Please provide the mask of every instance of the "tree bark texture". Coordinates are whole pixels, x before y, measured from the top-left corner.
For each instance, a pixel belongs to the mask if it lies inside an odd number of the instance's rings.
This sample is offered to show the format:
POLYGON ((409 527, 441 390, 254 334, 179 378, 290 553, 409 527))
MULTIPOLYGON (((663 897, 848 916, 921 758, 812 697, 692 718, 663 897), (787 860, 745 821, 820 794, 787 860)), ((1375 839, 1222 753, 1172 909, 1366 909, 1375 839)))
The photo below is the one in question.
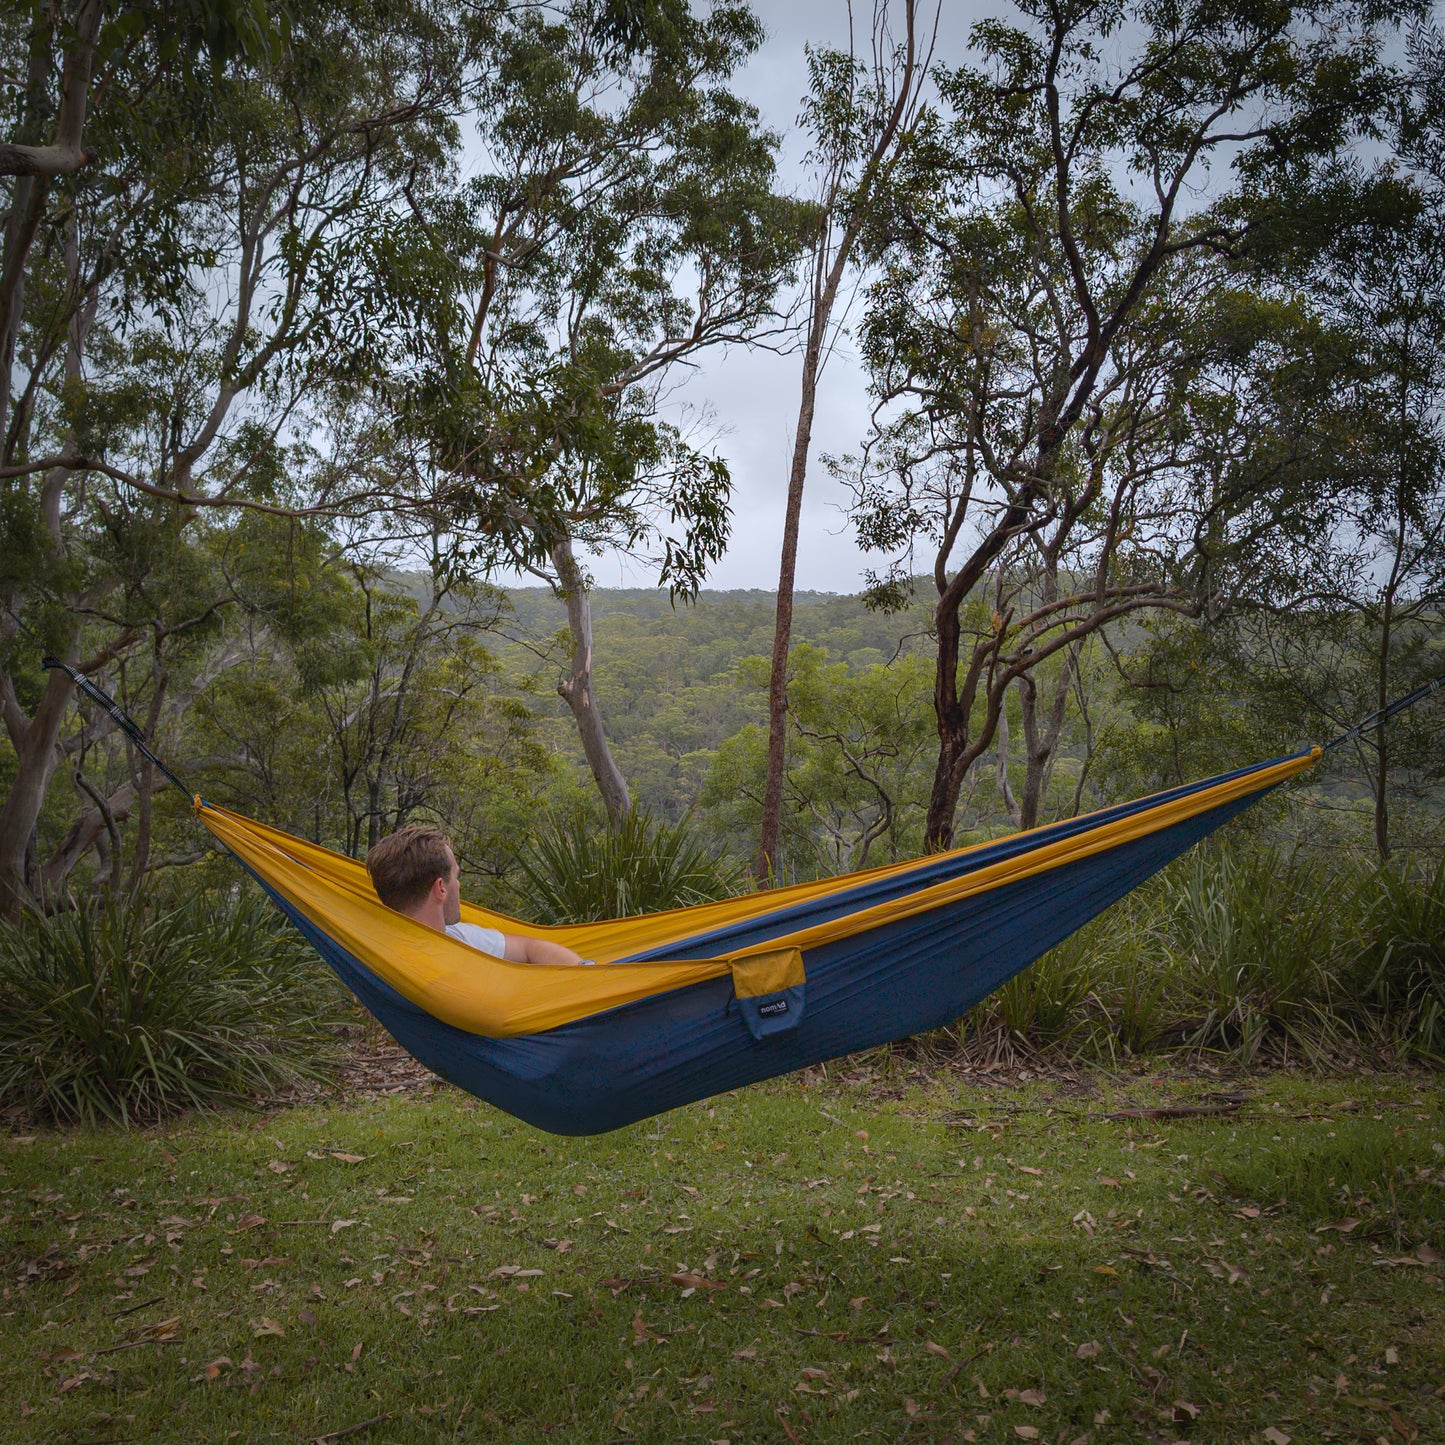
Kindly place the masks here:
POLYGON ((57 745, 73 687, 66 674, 57 669, 49 673, 41 699, 16 748, 17 774, 0 810, 0 917, 12 920, 18 916, 28 895, 26 857, 48 785, 59 759, 57 745))
POLYGON ((606 736, 602 714, 593 688, 593 653, 590 596, 570 538, 564 538, 552 548, 551 557, 566 610, 573 649, 568 677, 558 685, 558 691, 573 713, 585 755, 612 824, 620 823, 630 815, 632 805, 628 785, 613 759, 606 736))

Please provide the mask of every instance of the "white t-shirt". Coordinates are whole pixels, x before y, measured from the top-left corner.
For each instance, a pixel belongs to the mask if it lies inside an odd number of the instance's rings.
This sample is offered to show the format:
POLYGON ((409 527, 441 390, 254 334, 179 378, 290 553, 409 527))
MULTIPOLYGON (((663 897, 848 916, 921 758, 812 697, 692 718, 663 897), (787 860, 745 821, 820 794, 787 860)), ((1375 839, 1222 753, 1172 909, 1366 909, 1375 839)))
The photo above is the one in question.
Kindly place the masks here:
POLYGON ((500 958, 505 957, 505 939, 500 931, 473 924, 458 923, 446 926, 445 931, 448 935, 475 949, 500 958))

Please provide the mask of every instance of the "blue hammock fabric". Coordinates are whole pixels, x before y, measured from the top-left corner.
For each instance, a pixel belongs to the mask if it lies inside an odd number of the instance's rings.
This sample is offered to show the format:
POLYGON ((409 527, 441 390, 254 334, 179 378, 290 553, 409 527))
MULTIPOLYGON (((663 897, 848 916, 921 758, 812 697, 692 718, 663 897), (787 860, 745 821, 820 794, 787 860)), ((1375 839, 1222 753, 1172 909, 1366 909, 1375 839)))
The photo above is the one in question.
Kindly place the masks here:
MULTIPOLYGON (((834 939, 803 953, 806 985, 749 1007, 728 975, 680 987, 529 1035, 493 1038, 449 1025, 404 996, 336 942, 252 868, 251 872, 328 963, 409 1053, 442 1077, 528 1123, 563 1136, 605 1132, 708 1096, 954 1022, 972 1006, 1174 859, 1278 785, 1262 782, 1261 788, 1129 840, 939 907, 834 939)), ((704 959, 737 952, 1076 837, 1106 830, 1151 811, 1168 817, 1170 804, 1295 760, 1283 758, 960 853, 940 855, 903 874, 873 879, 724 928, 683 938, 633 958, 704 959)))

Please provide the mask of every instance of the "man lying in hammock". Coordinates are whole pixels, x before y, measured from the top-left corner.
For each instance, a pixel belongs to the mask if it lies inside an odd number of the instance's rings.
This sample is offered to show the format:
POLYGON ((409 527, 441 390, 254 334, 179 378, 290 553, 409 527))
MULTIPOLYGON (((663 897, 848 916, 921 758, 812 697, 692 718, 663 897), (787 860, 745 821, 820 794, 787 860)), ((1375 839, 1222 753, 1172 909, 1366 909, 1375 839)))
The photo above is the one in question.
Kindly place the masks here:
POLYGON ((422 824, 409 824, 377 843, 367 854, 365 865, 381 903, 480 951, 515 962, 553 965, 590 963, 565 946, 529 935, 512 934, 460 921, 460 871, 449 840, 438 828, 422 824))

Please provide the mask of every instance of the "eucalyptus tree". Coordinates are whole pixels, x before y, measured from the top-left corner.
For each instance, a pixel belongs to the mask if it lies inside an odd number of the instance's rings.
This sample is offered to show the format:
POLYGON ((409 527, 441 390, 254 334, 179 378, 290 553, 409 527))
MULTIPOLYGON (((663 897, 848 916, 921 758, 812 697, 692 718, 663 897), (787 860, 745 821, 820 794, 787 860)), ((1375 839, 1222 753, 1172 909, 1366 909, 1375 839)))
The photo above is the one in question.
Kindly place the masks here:
MULTIPOLYGON (((1235 342, 1220 342, 1235 328, 1229 266, 1251 243, 1278 175, 1333 154, 1374 121, 1399 84, 1382 51, 1402 7, 1320 0, 1266 6, 1198 0, 1097 4, 1022 3, 1019 22, 986 21, 973 29, 974 64, 937 72, 941 108, 922 125, 869 240, 886 267, 872 294, 863 337, 879 409, 864 455, 851 465, 863 542, 905 562, 876 576, 876 599, 895 598, 914 544, 927 541, 935 590, 937 761, 925 839, 931 848, 951 845, 959 787, 994 737, 1007 692, 1047 659, 1061 657, 1116 618, 1148 607, 1203 611, 1221 604, 1233 559, 1259 552, 1263 535, 1304 517, 1301 427, 1284 427, 1283 454, 1255 454, 1241 403, 1274 405, 1257 367, 1237 363, 1274 343, 1269 327, 1246 321, 1235 342), (1202 445, 1201 404, 1229 453, 1202 445)), ((1033 723, 1036 742, 1047 742, 1058 693, 1033 723)), ((1038 690, 1026 685, 1019 700, 1026 712, 1040 705, 1038 690)))
MULTIPOLYGON (((1332 513, 1287 587, 1276 588, 1245 626, 1242 644, 1254 654, 1265 685, 1324 732, 1344 729, 1445 670, 1445 303, 1439 282, 1445 269, 1445 186, 1425 168, 1369 182, 1354 169, 1328 178, 1314 197, 1317 213, 1331 217, 1326 243, 1308 262, 1310 294, 1341 355, 1335 378, 1314 400, 1320 424, 1336 437, 1338 484, 1332 513)), ((1391 852, 1391 796, 1426 788, 1445 772, 1445 759, 1429 739, 1438 722, 1427 710, 1356 734, 1350 744, 1357 776, 1369 788, 1375 848, 1383 859, 1391 852)))
POLYGON ((398 251, 397 266, 434 266, 441 285, 419 297, 407 334, 431 333, 433 348, 414 364, 402 344, 388 397, 401 396, 402 429, 425 442, 427 503, 454 533, 460 560, 476 569, 518 568, 544 579, 566 602, 572 644, 570 666, 558 689, 575 718, 586 757, 613 820, 630 811, 629 788, 612 758, 593 682, 591 616, 584 553, 615 547, 647 558, 674 595, 691 595, 728 542, 730 484, 725 463, 661 409, 678 370, 707 348, 757 342, 772 323, 775 299, 799 249, 809 211, 775 192, 776 136, 762 129, 757 112, 728 89, 729 77, 762 40, 761 22, 741 0, 721 0, 699 14, 684 0, 625 6, 572 2, 519 8, 500 19, 466 62, 467 168, 473 176, 448 195, 419 195, 412 217, 416 246, 398 251))
MULTIPOLYGON (((1 454, 6 662, 0 697, 16 764, 0 813, 0 908, 19 906, 35 824, 54 770, 109 729, 108 719, 92 718, 62 741, 72 688, 62 671, 37 679, 32 646, 14 630, 19 616, 62 658, 89 673, 115 667, 142 647, 159 660, 172 641, 214 625, 226 587, 203 580, 192 538, 235 509, 287 516, 346 504, 331 496, 301 496, 303 420, 324 373, 353 361, 346 323, 378 295, 370 253, 404 192, 450 154, 455 48, 446 15, 428 1, 400 6, 355 3, 288 7, 285 36, 223 64, 203 63, 139 11, 124 11, 97 33, 86 136, 96 155, 75 173, 53 177, 30 243, 8 253, 20 271, 11 298, 25 302, 5 383, 13 397, 1 454)), ((25 230, 36 203, 23 176, 10 189, 7 227, 25 230)), ((42 61, 65 37, 36 24, 30 33, 42 61)), ((347 504, 360 506, 349 476, 347 504)))
POLYGON ((937 27, 937 8, 931 33, 920 22, 918 0, 901 0, 901 37, 893 35, 899 9, 885 0, 874 0, 871 30, 871 64, 860 58, 853 44, 847 53, 827 47, 808 50, 810 84, 801 119, 813 145, 809 154, 816 173, 817 227, 809 238, 802 320, 802 363, 799 400, 785 506, 769 689, 768 755, 754 876, 765 887, 777 868, 787 735, 787 680, 801 508, 811 448, 818 384, 838 333, 834 316, 869 214, 917 120, 937 27))

